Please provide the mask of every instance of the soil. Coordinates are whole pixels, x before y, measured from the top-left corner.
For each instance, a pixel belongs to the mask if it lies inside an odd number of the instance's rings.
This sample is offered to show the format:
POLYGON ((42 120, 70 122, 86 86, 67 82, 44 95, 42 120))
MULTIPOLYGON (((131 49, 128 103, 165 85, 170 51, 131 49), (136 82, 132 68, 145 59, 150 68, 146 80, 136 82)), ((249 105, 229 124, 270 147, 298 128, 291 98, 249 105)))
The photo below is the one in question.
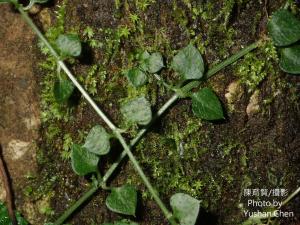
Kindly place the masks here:
MULTIPOLYGON (((261 208, 247 206, 249 197, 242 196, 245 189, 286 189, 290 193, 300 186, 300 136, 299 78, 282 73, 275 62, 266 77, 256 88, 259 92, 249 91, 246 85, 235 85, 239 77, 234 67, 228 67, 210 80, 207 85, 212 86, 220 98, 227 113, 225 120, 213 123, 202 121, 193 117, 190 100, 179 100, 155 125, 136 148, 136 155, 146 172, 166 203, 172 194, 179 192, 187 192, 201 200, 201 210, 197 224, 202 225, 232 225, 241 224, 246 218, 243 214, 244 209, 256 210, 261 208), (178 157, 177 146, 178 137, 190 152, 182 158, 178 157), (194 131, 186 134, 186 130, 190 122, 196 126, 194 131), (228 93, 239 96, 231 102, 228 98, 228 93), (194 185, 197 180, 204 186, 196 190, 194 185), (154 169, 161 170, 162 175, 158 175, 154 169), (263 103, 271 98, 271 104, 263 103), (230 104, 234 106, 234 110, 230 110, 230 104)), ((79 131, 86 132, 92 125, 103 123, 82 98, 72 109, 69 121, 55 120, 41 123, 41 84, 48 73, 37 65, 45 59, 37 47, 37 38, 19 15, 8 6, 1 4, 0 33, 1 40, 0 47, 0 139, 4 155, 12 181, 16 207, 32 225, 38 225, 56 218, 87 190, 91 177, 79 177, 72 170, 69 159, 61 158, 65 134, 69 134, 75 142, 83 141, 79 131), (52 124, 60 129, 59 134, 49 140, 49 128, 52 124)), ((68 0, 66 15, 66 31, 75 31, 82 35, 84 27, 90 26, 94 29, 115 29, 121 26, 131 26, 128 17, 129 11, 138 14, 145 23, 143 36, 135 31, 129 38, 123 38, 118 48, 110 63, 103 63, 104 70, 109 71, 105 80, 97 87, 98 93, 94 97, 98 103, 116 124, 122 123, 122 119, 119 115, 119 100, 127 97, 127 82, 121 74, 121 70, 130 62, 129 58, 138 47, 162 52, 168 62, 175 50, 184 46, 192 39, 200 33, 200 44, 206 42, 204 57, 208 66, 220 61, 266 34, 266 11, 270 14, 283 5, 283 1, 269 0, 267 6, 254 0, 242 1, 242 5, 236 4, 230 12, 230 16, 225 29, 218 31, 218 24, 224 23, 223 16, 202 23, 201 18, 193 19, 193 15, 184 2, 214 6, 206 12, 217 16, 227 1, 175 1, 179 10, 174 10, 173 0, 157 0, 143 12, 139 11, 131 1, 117 9, 113 0, 92 1, 68 0), (232 27, 236 33, 231 37, 227 31, 232 27), (191 34, 188 29, 194 29, 196 34, 191 34)), ((116 186, 129 182, 136 184, 140 192, 137 217, 124 217, 145 225, 168 224, 158 207, 150 197, 130 162, 125 161, 111 181, 111 185, 116 186)), ((108 210, 105 206, 107 192, 100 190, 74 214, 67 222, 74 225, 100 224, 124 218, 108 210)), ((56 23, 55 12, 62 1, 54 1, 32 16, 34 20, 44 32, 56 23)), ((90 50, 88 60, 79 59, 69 67, 77 74, 86 74, 89 67, 96 63, 104 61, 107 57, 103 49, 90 50)), ((170 97, 172 93, 160 91, 160 87, 153 82, 149 84, 147 93, 155 111, 170 97)), ((281 225, 296 225, 300 223, 300 197, 298 196, 282 209, 294 212, 294 217, 279 219, 281 225)), ((106 169, 120 150, 118 143, 113 143, 113 155, 106 157, 101 169, 106 169)), ((173 81, 177 78, 172 73, 162 72, 167 81, 173 81)), ((106 34, 96 32, 95 40, 102 41, 106 34)), ((5 191, 1 187, 1 199, 5 200, 5 191)), ((283 198, 274 197, 270 200, 283 200, 283 198)))

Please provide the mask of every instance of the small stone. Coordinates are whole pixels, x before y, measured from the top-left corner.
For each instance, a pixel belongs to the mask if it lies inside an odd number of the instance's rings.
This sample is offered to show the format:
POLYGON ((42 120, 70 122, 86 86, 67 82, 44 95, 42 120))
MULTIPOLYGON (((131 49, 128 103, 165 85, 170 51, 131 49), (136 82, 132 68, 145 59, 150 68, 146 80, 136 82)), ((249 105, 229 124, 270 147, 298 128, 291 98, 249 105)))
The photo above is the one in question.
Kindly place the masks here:
POLYGON ((231 82, 227 88, 227 93, 225 94, 225 98, 226 98, 228 103, 231 104, 235 103, 235 102, 239 101, 244 93, 244 91, 239 81, 233 81, 232 84, 231 82))
POLYGON ((246 112, 248 116, 252 116, 260 111, 259 100, 259 90, 256 90, 252 95, 250 98, 249 104, 247 105, 246 112))
POLYGON ((23 157, 28 150, 29 150, 30 146, 30 142, 26 142, 19 140, 12 139, 8 144, 8 148, 7 149, 9 153, 10 158, 13 160, 17 160, 23 157))
POLYGON ((28 13, 29 11, 29 14, 34 15, 40 12, 41 10, 41 6, 36 4, 35 4, 29 9, 28 13))

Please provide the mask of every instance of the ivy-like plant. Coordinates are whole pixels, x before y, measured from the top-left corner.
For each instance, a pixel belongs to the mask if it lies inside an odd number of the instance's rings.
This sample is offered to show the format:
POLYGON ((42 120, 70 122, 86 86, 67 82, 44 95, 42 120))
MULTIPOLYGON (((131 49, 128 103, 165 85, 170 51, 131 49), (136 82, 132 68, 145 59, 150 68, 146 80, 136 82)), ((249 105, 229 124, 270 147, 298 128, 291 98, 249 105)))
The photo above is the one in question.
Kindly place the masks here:
MULTIPOLYGON (((158 194, 143 171, 131 150, 147 131, 150 126, 176 101, 180 98, 190 98, 192 102, 192 109, 195 115, 205 120, 218 120, 224 118, 223 112, 220 101, 214 92, 209 88, 205 87, 195 92, 191 90, 198 87, 200 82, 209 78, 225 67, 233 63, 246 54, 259 46, 260 41, 250 45, 223 62, 206 71, 202 57, 198 50, 191 44, 177 52, 169 67, 164 65, 163 56, 159 53, 149 53, 145 51, 140 56, 136 67, 129 70, 126 75, 130 83, 136 87, 146 84, 151 75, 175 94, 155 113, 152 112, 149 101, 143 95, 123 103, 120 110, 125 119, 133 123, 140 124, 142 128, 135 138, 128 145, 122 135, 121 129, 114 125, 92 99, 72 74, 64 62, 68 57, 78 57, 81 52, 81 44, 79 38, 72 34, 66 34, 59 36, 54 47, 49 43, 24 10, 30 8, 33 4, 46 2, 46 0, 32 0, 25 8, 15 0, 0 0, 0 4, 5 2, 14 4, 23 18, 38 36, 42 43, 48 48, 50 53, 57 60, 58 74, 58 80, 54 86, 54 95, 57 101, 63 103, 69 99, 75 87, 80 91, 82 95, 111 130, 111 133, 106 131, 104 127, 97 125, 92 128, 86 138, 85 143, 73 145, 71 155, 72 167, 75 173, 81 176, 92 174, 91 188, 53 223, 47 224, 61 225, 65 220, 100 188, 111 191, 106 200, 106 206, 114 212, 126 215, 135 215, 137 203, 137 191, 135 187, 127 184, 119 187, 107 187, 107 182, 122 160, 127 155, 147 188, 166 217, 171 224, 195 225, 200 207, 200 201, 184 193, 175 193, 170 200, 172 214, 161 200, 158 194), (98 166, 102 155, 108 154, 110 150, 110 138, 117 138, 124 150, 103 176, 102 176, 98 166), (164 68, 174 70, 180 77, 179 85, 175 86, 166 83, 158 73, 164 68), (62 69, 65 74, 60 74, 62 69)), ((276 22, 278 15, 274 15, 269 25, 271 35, 278 46, 286 46, 296 42, 300 37, 291 34, 284 38, 275 36, 276 28, 285 29, 276 22)), ((297 54, 298 50, 293 48, 283 55, 284 59, 280 68, 294 72, 299 61, 292 60, 291 55, 297 54)), ((135 225, 136 223, 126 220, 121 220, 105 225, 135 225)))

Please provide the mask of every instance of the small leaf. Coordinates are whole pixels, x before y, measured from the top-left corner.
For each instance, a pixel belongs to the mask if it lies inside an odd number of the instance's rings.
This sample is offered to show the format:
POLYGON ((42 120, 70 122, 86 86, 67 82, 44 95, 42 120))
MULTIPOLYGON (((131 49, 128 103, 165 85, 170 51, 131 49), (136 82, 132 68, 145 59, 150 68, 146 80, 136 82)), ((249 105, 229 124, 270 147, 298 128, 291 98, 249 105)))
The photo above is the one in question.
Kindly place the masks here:
POLYGON ((151 73, 155 73, 161 70, 164 66, 163 58, 161 54, 158 52, 157 52, 150 54, 146 51, 140 56, 139 62, 140 60, 140 66, 143 70, 148 72, 151 73))
POLYGON ((172 196, 170 200, 170 204, 173 210, 173 215, 179 220, 180 224, 181 225, 194 225, 196 222, 199 213, 200 207, 200 201, 186 194, 182 193, 177 193, 172 196))
POLYGON ((218 98, 211 89, 207 88, 204 88, 199 91, 195 93, 192 94, 192 107, 194 114, 202 119, 209 120, 217 120, 222 119, 224 118, 221 104, 218 98))
POLYGON ((150 104, 145 97, 140 97, 133 99, 121 105, 121 112, 126 119, 131 122, 137 123, 141 125, 146 125, 151 121, 152 117, 151 107, 150 104))
POLYGON ((63 55, 68 56, 78 57, 81 53, 82 48, 81 46, 81 42, 78 36, 73 34, 68 34, 64 35, 59 35, 58 39, 56 41, 57 46, 63 55))
POLYGON ((123 185, 125 186, 114 188, 112 188, 111 194, 107 197, 106 202, 107 207, 112 211, 118 213, 135 216, 137 201, 137 194, 136 190, 133 186, 129 185, 123 185))
POLYGON ((138 68, 134 68, 130 70, 129 70, 127 74, 127 77, 131 84, 136 87, 139 87, 145 84, 146 84, 147 80, 147 77, 145 73, 139 69, 138 68))
POLYGON ((204 63, 201 55, 199 51, 191 44, 188 45, 188 46, 180 50, 177 55, 174 56, 171 66, 182 78, 184 80, 199 79, 203 76, 204 70, 204 63))
POLYGON ((72 94, 74 90, 74 86, 72 82, 67 79, 59 79, 59 80, 55 82, 54 87, 54 96, 57 102, 59 103, 63 103, 67 101, 72 94))
POLYGON ((71 158, 72 164, 72 168, 77 175, 83 176, 89 173, 96 172, 98 169, 98 165, 99 159, 97 155, 88 151, 84 148, 78 145, 74 144, 72 147, 71 158))
POLYGON ((276 46, 286 46, 292 44, 296 42, 300 39, 300 22, 292 13, 285 9, 280 9, 273 14, 270 20, 267 25, 269 33, 273 41, 276 46))
POLYGON ((148 71, 148 69, 150 54, 146 51, 145 51, 139 56, 138 61, 139 59, 140 68, 145 71, 148 71))
POLYGON ((291 74, 300 74, 300 45, 296 45, 296 46, 289 47, 282 49, 280 61, 280 68, 284 71, 291 74))
POLYGON ((110 149, 110 136, 102 126, 98 125, 96 126, 94 126, 90 131, 83 146, 86 149, 90 152, 99 155, 104 155, 108 153, 110 149))

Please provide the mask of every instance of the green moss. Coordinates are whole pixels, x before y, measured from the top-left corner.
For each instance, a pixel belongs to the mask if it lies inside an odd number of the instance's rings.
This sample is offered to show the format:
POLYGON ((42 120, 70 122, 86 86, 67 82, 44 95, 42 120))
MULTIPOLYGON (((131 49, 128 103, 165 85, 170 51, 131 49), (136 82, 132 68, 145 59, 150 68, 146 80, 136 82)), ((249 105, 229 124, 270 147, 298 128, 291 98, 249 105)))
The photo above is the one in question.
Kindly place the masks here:
POLYGON ((242 83, 248 87, 249 92, 251 92, 258 88, 258 87, 267 76, 269 74, 274 76, 275 72, 273 67, 273 63, 278 61, 277 53, 275 49, 270 42, 266 42, 259 50, 260 51, 247 54, 241 61, 236 68, 236 73, 242 83))

